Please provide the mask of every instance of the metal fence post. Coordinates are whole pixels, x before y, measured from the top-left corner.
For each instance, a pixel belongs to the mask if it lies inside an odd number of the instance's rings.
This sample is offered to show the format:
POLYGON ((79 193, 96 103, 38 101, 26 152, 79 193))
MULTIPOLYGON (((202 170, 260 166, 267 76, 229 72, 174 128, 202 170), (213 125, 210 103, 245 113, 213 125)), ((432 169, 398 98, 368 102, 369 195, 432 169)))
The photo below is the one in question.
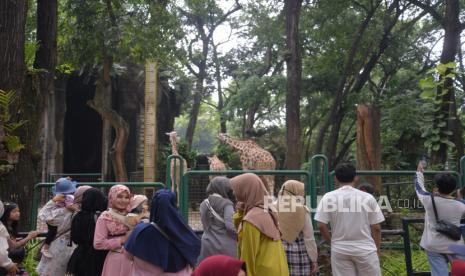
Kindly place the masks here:
POLYGON ((403 236, 404 235, 403 239, 404 245, 405 260, 407 276, 411 276, 413 273, 412 263, 411 248, 410 244, 409 227, 409 222, 406 218, 402 218, 402 227, 404 232, 403 236))
POLYGON ((35 185, 34 184, 33 193, 33 197, 31 214, 30 219, 30 229, 36 229, 37 223, 37 217, 39 200, 40 194, 35 190, 40 187, 40 183, 35 185))
POLYGON ((180 198, 179 207, 180 205, 181 214, 185 220, 186 224, 187 223, 189 222, 188 207, 188 179, 189 175, 187 174, 183 174, 181 180, 180 198))
POLYGON ((460 160, 460 167, 459 169, 461 177, 461 181, 460 185, 461 187, 465 186, 465 156, 462 156, 460 160))

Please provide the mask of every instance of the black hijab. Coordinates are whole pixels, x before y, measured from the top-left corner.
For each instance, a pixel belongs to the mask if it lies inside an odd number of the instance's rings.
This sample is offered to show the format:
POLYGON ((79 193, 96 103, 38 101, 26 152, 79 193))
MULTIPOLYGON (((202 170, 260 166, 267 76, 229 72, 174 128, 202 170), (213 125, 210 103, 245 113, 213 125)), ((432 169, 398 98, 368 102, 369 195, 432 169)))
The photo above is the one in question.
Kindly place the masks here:
POLYGON ((99 214, 107 209, 107 199, 103 192, 96 188, 92 188, 85 191, 82 198, 81 210, 75 215, 72 222, 71 233, 71 238, 73 242, 79 245, 89 245, 93 243, 93 239, 95 228, 96 220, 99 214))

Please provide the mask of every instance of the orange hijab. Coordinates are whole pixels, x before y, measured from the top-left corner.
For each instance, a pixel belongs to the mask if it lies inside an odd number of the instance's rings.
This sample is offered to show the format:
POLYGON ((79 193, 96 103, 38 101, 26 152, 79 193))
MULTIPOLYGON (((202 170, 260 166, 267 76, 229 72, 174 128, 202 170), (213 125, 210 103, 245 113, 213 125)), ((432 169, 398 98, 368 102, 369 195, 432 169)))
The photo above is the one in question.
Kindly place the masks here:
POLYGON ((264 201, 269 195, 263 183, 257 175, 250 173, 245 173, 231 179, 231 185, 237 200, 238 201, 243 203, 244 209, 244 216, 243 220, 247 221, 254 225, 260 232, 274 240, 280 240, 281 236, 278 226, 278 221, 276 213, 271 209, 264 209, 264 201))

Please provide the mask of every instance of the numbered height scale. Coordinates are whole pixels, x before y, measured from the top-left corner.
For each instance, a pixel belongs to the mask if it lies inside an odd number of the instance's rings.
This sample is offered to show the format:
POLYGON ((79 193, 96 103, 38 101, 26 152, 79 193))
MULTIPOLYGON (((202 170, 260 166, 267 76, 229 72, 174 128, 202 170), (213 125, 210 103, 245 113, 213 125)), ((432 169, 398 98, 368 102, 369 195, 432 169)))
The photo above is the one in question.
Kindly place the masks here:
POLYGON ((157 143, 157 128, 156 124, 157 104, 157 63, 153 61, 147 61, 145 69, 145 94, 144 139, 144 182, 155 182, 156 159, 157 143))

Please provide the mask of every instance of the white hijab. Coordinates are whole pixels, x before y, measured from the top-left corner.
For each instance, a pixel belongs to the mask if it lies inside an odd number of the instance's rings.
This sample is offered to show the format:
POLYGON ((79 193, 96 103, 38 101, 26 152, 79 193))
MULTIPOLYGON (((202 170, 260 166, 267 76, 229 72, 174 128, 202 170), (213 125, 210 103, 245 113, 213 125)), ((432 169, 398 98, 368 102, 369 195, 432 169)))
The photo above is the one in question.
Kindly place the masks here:
MULTIPOLYGON (((9 236, 9 234, 6 228, 0 220, 0 238, 8 238, 9 236)), ((0 201, 0 217, 2 217, 4 213, 4 205, 2 201, 0 201)))

